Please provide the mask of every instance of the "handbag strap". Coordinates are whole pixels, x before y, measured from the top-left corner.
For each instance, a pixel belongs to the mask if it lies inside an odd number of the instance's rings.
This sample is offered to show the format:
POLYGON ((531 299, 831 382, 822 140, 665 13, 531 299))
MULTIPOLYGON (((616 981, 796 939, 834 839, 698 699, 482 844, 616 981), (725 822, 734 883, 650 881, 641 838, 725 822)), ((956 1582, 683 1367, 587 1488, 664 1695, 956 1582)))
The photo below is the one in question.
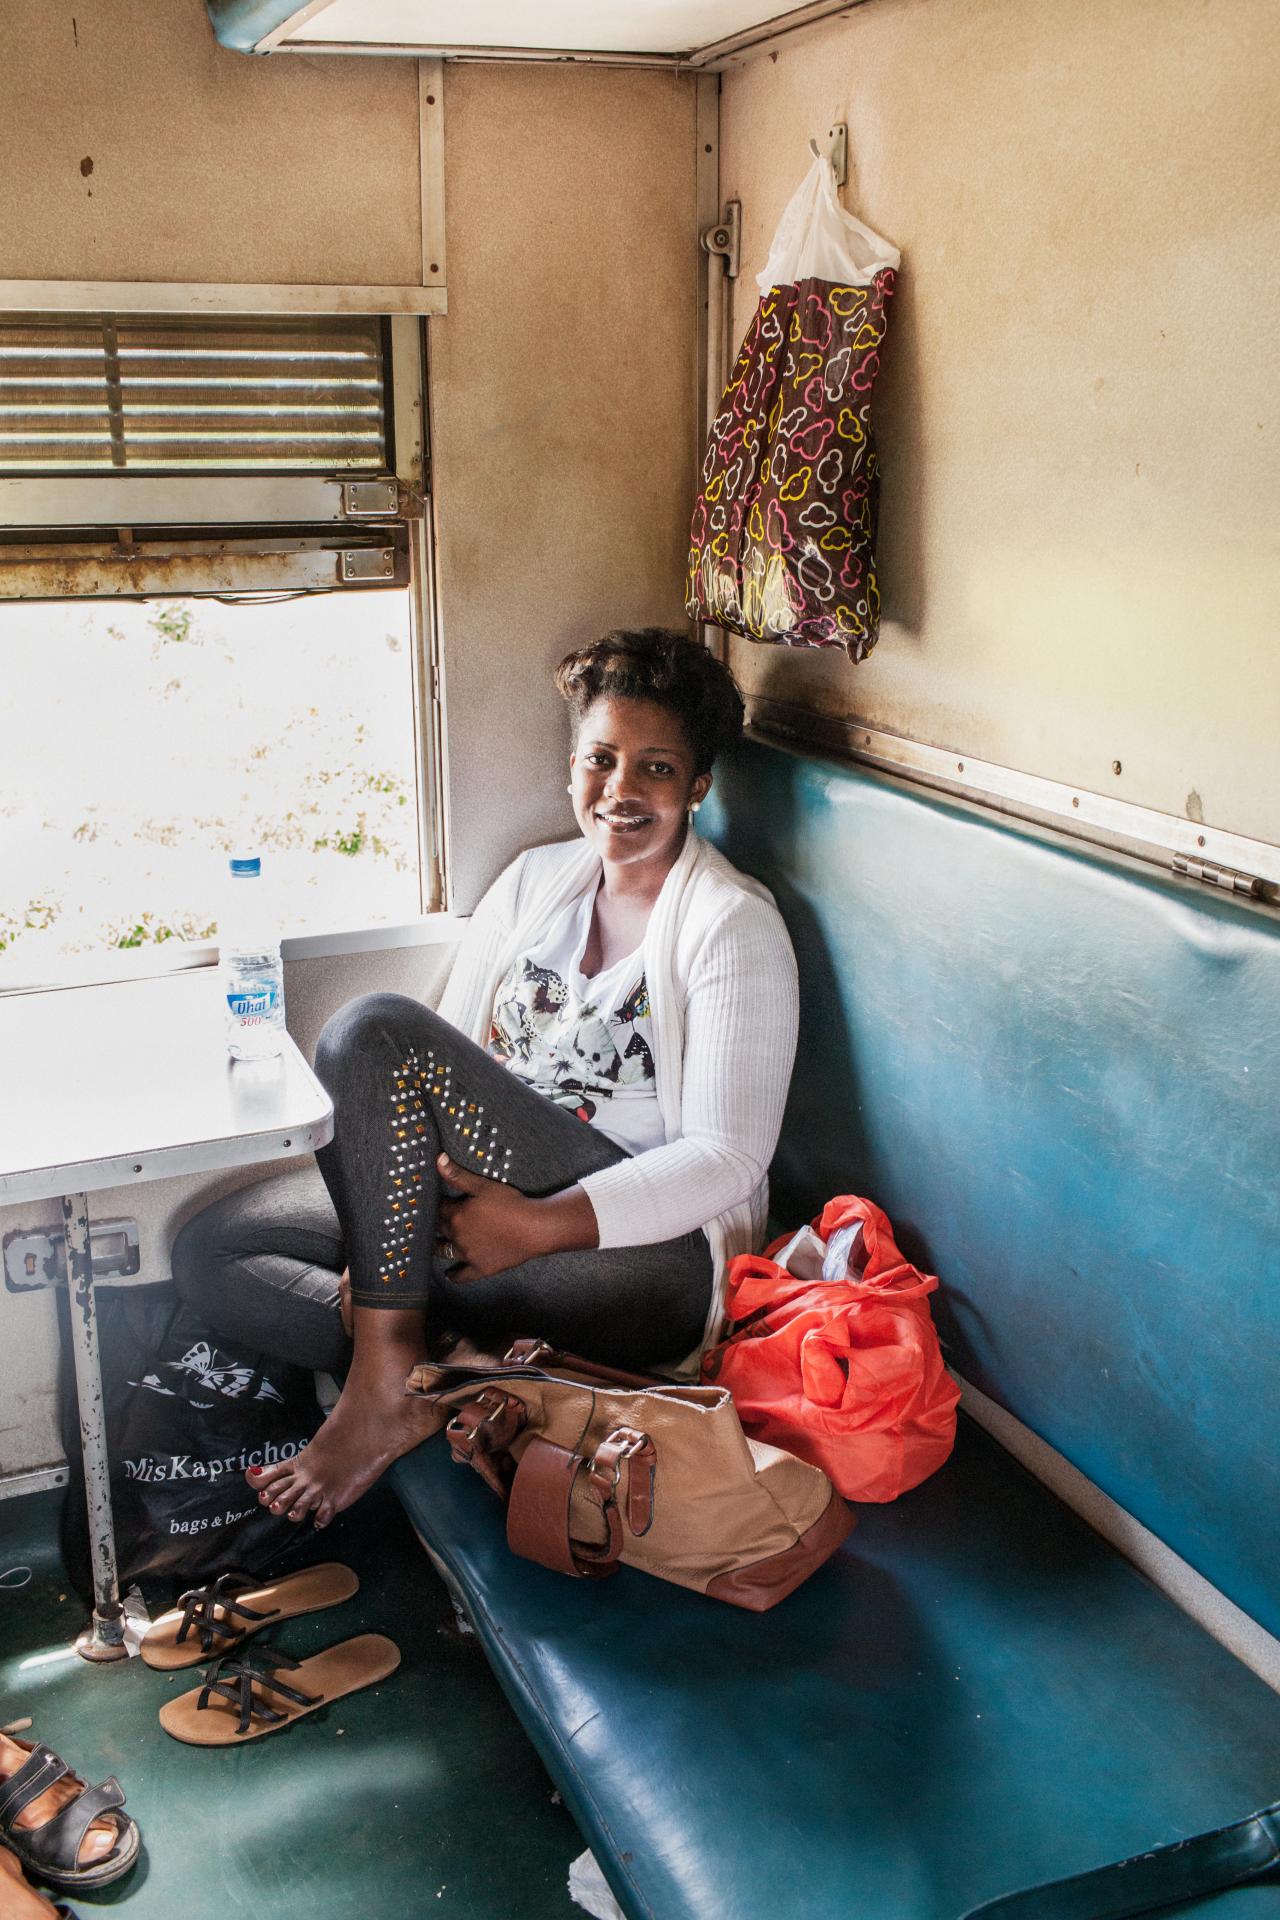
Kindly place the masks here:
MULTIPOLYGON (((517 1465, 510 1448, 528 1425, 529 1411, 522 1399, 491 1379, 477 1395, 456 1405, 445 1429, 454 1460, 473 1468, 508 1505, 507 1536, 512 1552, 574 1577, 603 1577, 619 1565, 623 1538, 620 1501, 625 1498, 628 1527, 635 1538, 644 1537, 653 1522, 657 1450, 648 1434, 622 1425, 604 1437, 590 1458, 535 1435, 526 1439, 517 1465), (599 1545, 573 1537, 572 1506, 575 1490, 603 1519, 605 1538, 599 1545)), ((571 1387, 570 1382, 548 1382, 550 1386, 571 1387)))
POLYGON ((1280 1805, 1279 1801, 1229 1825, 1150 1850, 1140 1855, 1075 1876, 1048 1882, 1005 1895, 971 1910, 962 1920, 1126 1920, 1257 1880, 1280 1865, 1280 1805))
POLYGON ((507 1514, 507 1543, 514 1553, 556 1571, 577 1577, 601 1578, 617 1570, 622 1542, 621 1523, 615 1499, 601 1501, 589 1474, 586 1485, 603 1514, 608 1534, 602 1546, 589 1546, 571 1536, 571 1500, 578 1478, 590 1465, 582 1456, 537 1436, 524 1447, 511 1488, 507 1514))
POLYGON ((621 1369, 557 1348, 540 1339, 521 1339, 512 1343, 503 1357, 503 1365, 518 1368, 529 1368, 556 1373, 563 1372, 591 1381, 624 1389, 644 1390, 671 1384, 671 1378, 656 1373, 621 1369))

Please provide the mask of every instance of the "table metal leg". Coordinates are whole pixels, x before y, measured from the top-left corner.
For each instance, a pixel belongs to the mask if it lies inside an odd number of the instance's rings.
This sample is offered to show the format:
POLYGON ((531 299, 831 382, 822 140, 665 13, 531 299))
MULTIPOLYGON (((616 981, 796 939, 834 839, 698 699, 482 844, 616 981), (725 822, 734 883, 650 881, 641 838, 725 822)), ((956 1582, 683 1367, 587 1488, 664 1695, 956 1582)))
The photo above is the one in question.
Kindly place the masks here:
POLYGON ((123 1633, 124 1621, 118 1586, 114 1530, 111 1505, 104 1407, 94 1298, 87 1196, 80 1194, 63 1196, 71 1332, 85 1481, 95 1602, 92 1621, 75 1643, 79 1654, 95 1663, 127 1658, 123 1633))

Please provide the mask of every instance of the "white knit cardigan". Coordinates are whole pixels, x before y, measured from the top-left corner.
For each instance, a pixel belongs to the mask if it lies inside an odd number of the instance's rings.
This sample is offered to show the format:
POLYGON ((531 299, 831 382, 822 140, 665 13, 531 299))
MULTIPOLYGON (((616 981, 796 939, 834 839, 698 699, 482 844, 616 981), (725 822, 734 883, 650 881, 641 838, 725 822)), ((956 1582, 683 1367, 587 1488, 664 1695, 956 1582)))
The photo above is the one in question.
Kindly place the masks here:
MULTIPOLYGON (((581 1179, 597 1218, 600 1248, 656 1243, 701 1228, 709 1240, 715 1280, 702 1344, 683 1364, 692 1371, 702 1349, 720 1336, 727 1262, 759 1245, 767 1216, 767 1171, 780 1130, 796 1046, 798 999, 795 959, 785 927, 767 891, 690 830, 650 915, 641 953, 651 1009, 657 1097, 666 1143, 581 1179)), ((439 1007, 444 1017, 482 1046, 489 1038, 495 993, 516 959, 599 875, 601 862, 582 839, 532 849, 517 858, 494 883, 472 916, 439 1007)))

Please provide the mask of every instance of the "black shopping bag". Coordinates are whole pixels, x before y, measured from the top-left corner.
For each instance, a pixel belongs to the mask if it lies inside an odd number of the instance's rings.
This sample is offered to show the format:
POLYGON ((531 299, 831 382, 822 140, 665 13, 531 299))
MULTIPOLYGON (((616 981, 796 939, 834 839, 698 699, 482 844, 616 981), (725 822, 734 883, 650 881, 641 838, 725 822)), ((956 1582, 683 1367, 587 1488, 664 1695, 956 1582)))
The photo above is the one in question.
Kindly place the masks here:
MULTIPOLYGON (((95 1289, 119 1577, 122 1591, 136 1581, 196 1583, 228 1567, 256 1573, 277 1562, 299 1541, 300 1527, 260 1506, 244 1478, 246 1468, 291 1458, 307 1444, 321 1422, 311 1371, 252 1352, 210 1330, 169 1284, 95 1289)), ((72 1473, 63 1512, 62 1545, 70 1580, 87 1599, 92 1593, 87 1517, 68 1329, 64 1326, 63 1439, 72 1473)))

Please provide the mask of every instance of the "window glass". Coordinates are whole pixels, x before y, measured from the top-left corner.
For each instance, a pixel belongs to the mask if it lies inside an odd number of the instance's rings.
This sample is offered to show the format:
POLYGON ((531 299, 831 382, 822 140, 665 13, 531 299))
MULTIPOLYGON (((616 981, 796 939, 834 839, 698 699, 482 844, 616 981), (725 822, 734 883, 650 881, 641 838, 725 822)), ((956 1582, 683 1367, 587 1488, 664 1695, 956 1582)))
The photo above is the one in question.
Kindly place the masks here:
POLYGON ((382 471, 388 466, 382 322, 375 317, 119 317, 0 316, 0 472, 55 473, 110 471, 382 471))
POLYGON ((257 849, 284 934, 406 922, 420 913, 413 681, 408 591, 348 592, 226 604, 205 598, 0 603, 0 987, 44 984, 84 973, 85 957, 114 950, 215 939, 226 863, 233 844, 257 849))

